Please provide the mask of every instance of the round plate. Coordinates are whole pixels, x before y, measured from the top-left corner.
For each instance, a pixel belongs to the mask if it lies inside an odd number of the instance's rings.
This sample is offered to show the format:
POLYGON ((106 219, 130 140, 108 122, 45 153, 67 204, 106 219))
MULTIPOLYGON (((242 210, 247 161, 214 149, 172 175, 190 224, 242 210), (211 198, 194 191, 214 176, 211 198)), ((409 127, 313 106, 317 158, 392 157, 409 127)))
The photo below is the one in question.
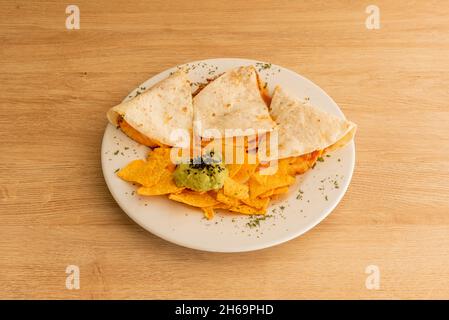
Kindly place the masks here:
MULTIPOLYGON (((355 160, 355 147, 353 141, 343 148, 323 157, 324 162, 317 162, 315 167, 297 178, 296 184, 290 187, 290 192, 282 198, 271 202, 266 216, 249 216, 218 212, 213 220, 204 220, 202 210, 169 200, 166 196, 146 197, 137 195, 136 187, 116 176, 116 171, 135 159, 145 159, 149 149, 133 141, 112 125, 108 124, 104 134, 101 153, 103 173, 109 190, 119 205, 134 221, 147 230, 164 239, 179 245, 200 250, 219 252, 238 252, 255 250, 270 247, 290 240, 308 231, 325 218, 337 205, 346 191, 352 176, 355 160)), ((231 68, 246 65, 254 65, 259 72, 262 80, 266 81, 271 93, 276 85, 280 85, 301 99, 332 114, 345 117, 336 103, 319 87, 307 79, 290 70, 264 62, 242 59, 223 58, 198 61, 186 64, 192 86, 192 91, 196 89, 197 85, 231 68)), ((180 66, 165 71, 149 79, 129 94, 125 100, 129 99, 163 79, 180 66)))

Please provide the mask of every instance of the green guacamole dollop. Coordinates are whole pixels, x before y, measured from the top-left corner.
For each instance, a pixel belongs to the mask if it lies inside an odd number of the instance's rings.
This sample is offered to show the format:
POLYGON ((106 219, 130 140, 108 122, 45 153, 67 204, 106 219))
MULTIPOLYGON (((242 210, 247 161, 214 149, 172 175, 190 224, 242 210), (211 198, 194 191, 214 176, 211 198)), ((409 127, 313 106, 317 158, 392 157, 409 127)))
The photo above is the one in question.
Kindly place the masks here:
POLYGON ((223 187, 225 179, 228 175, 228 170, 219 158, 215 157, 212 152, 200 159, 192 160, 188 163, 182 163, 177 166, 173 174, 173 176, 175 183, 178 187, 185 187, 197 191, 202 192, 219 189, 223 187))

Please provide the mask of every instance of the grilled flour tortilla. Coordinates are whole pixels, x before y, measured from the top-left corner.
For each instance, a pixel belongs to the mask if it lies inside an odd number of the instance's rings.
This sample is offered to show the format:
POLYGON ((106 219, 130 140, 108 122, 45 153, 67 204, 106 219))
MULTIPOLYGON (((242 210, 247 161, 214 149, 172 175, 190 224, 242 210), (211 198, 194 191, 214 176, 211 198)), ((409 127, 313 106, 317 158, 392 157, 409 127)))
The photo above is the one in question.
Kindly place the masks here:
POLYGON ((193 111, 191 90, 189 81, 185 72, 181 70, 171 75, 131 100, 120 104, 110 109, 107 114, 109 121, 113 124, 120 127, 127 135, 138 142, 151 147, 165 145, 174 146, 176 142, 171 134, 177 129, 183 129, 191 133, 192 129, 193 111))
POLYGON ((215 137, 219 133, 223 139, 227 130, 237 129, 237 131, 228 132, 227 137, 244 136, 249 136, 252 131, 261 133, 271 131, 274 127, 275 123, 271 118, 266 104, 262 96, 262 92, 257 73, 253 66, 246 66, 233 69, 225 73, 210 83, 195 96, 193 100, 194 112, 194 130, 196 135, 205 138, 210 138, 215 137), (216 132, 211 134, 211 129, 216 132))
POLYGON ((272 116, 277 124, 276 129, 278 141, 278 149, 277 153, 271 152, 267 155, 265 149, 266 144, 262 144, 260 151, 259 156, 265 160, 281 159, 291 157, 297 157, 317 151, 330 150, 342 147, 352 140, 356 130, 356 125, 349 121, 316 108, 305 104, 289 95, 282 89, 279 86, 275 89, 270 107, 272 116))

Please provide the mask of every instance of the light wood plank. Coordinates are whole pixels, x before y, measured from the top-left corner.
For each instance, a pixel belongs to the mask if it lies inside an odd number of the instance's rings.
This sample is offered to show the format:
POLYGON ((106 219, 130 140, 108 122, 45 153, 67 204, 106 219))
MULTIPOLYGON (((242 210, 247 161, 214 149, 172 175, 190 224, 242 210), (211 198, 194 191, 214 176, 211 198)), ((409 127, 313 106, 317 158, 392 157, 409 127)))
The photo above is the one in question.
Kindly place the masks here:
POLYGON ((365 3, 352 1, 206 1, 76 1, 81 10, 81 30, 65 30, 65 3, 58 1, 14 1, 0 1, 0 111, 0 182, 0 298, 423 298, 449 298, 449 85, 449 8, 438 1, 417 1, 410 5, 405 1, 376 1, 381 11, 381 30, 368 31, 365 27, 365 3), (256 252, 229 255, 199 252, 172 245, 146 232, 127 218, 110 196, 102 177, 99 148, 106 123, 105 112, 138 84, 168 67, 190 61, 215 57, 242 57, 268 61, 293 69, 314 81, 330 94, 349 118, 359 125, 356 141, 357 163, 352 183, 342 203, 324 222, 302 237, 276 247, 256 252), (365 289, 365 267, 371 264, 379 265, 381 272, 381 290, 375 291, 365 289), (81 290, 65 289, 65 266, 76 263, 81 269, 81 290))

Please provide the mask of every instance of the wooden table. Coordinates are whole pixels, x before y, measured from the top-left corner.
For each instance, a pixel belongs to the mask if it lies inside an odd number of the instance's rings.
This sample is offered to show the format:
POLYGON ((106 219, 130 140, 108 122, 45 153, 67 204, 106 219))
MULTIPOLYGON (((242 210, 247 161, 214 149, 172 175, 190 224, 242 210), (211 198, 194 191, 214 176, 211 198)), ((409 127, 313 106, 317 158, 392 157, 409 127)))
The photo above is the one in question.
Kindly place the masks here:
POLYGON ((362 1, 214 1, 76 1, 81 13, 80 30, 67 30, 65 26, 67 1, 8 1, 0 2, 0 101, 1 106, 0 131, 0 298, 289 298, 449 298, 449 20, 449 7, 438 1, 375 1, 380 10, 380 30, 368 30, 365 25, 367 3, 362 1), (233 254, 214 254, 186 249, 157 238, 131 221, 114 202, 103 180, 100 164, 100 144, 106 124, 105 112, 138 84, 168 67, 190 61, 214 57, 241 57, 268 61, 293 69, 318 84, 332 96, 349 118, 358 124, 356 169, 349 190, 337 208, 325 221, 303 236, 282 245, 256 252, 233 254), (66 290, 66 267, 71 264, 80 266, 80 290, 66 290), (365 285, 368 265, 378 265, 381 277, 379 290, 368 290, 365 285))

